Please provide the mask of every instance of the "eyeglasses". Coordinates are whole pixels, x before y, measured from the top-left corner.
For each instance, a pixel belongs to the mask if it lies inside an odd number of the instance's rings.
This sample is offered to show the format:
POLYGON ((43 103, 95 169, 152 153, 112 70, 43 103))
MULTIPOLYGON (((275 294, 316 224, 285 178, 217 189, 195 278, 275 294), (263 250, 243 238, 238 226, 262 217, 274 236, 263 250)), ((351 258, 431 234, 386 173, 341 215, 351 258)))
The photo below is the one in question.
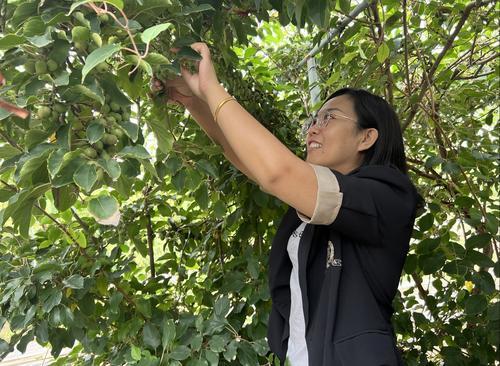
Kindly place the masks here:
POLYGON ((331 120, 341 119, 342 118, 353 121, 357 119, 350 117, 338 113, 334 111, 329 111, 319 115, 315 115, 309 118, 304 124, 302 128, 302 136, 306 136, 311 127, 315 126, 319 128, 323 128, 327 126, 331 120))

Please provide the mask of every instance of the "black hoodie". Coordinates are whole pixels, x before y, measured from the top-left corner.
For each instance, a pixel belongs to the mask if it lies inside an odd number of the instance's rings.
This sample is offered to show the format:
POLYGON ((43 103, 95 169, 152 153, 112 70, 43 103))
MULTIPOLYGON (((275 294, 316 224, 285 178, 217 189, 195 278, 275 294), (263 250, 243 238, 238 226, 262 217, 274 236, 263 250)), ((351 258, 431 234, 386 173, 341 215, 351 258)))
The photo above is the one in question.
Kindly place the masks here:
MULTIPOLYGON (((339 183, 340 190, 343 194, 341 208, 334 222, 329 225, 319 225, 307 224, 301 238, 299 248, 299 279, 302 295, 309 362, 310 366, 357 366, 402 365, 391 324, 392 305, 408 250, 419 196, 408 177, 395 168, 371 165, 362 167, 346 175, 333 171, 339 183), (334 262, 327 255, 327 248, 333 244, 334 262)), ((301 223, 295 209, 290 208, 282 219, 272 245, 269 261, 269 281, 271 297, 273 303, 268 326, 268 342, 271 350, 284 362, 286 356, 289 333, 290 295, 290 275, 292 267, 287 251, 287 245, 290 235, 301 223)))

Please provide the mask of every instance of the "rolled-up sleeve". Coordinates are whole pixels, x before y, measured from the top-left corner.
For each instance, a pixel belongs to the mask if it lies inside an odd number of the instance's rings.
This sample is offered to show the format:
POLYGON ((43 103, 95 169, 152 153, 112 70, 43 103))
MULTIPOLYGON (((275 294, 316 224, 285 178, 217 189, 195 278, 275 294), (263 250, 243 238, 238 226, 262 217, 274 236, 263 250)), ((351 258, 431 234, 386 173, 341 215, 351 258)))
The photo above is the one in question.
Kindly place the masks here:
POLYGON ((311 164, 315 172, 318 186, 315 209, 311 218, 308 217, 298 211, 297 212, 298 217, 304 222, 309 224, 324 225, 331 225, 335 220, 341 207, 343 194, 340 191, 339 184, 336 176, 329 168, 322 166, 311 164))

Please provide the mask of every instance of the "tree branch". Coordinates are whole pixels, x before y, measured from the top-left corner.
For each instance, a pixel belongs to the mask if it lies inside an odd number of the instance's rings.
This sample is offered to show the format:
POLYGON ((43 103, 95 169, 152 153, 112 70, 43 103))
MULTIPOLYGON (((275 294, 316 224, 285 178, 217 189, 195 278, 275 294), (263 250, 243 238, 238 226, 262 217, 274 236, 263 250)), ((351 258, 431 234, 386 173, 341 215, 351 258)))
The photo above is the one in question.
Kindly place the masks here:
POLYGON ((18 144, 5 134, 4 133, 1 129, 0 132, 0 137, 1 137, 8 143, 13 147, 20 151, 20 152, 24 152, 24 151, 18 144))
POLYGON ((38 209, 46 216, 56 224, 70 239, 78 248, 81 248, 77 241, 63 224, 62 224, 55 218, 45 210, 36 203, 34 203, 34 206, 38 209))
POLYGON ((448 51, 452 46, 455 39, 467 20, 471 13, 473 9, 474 9, 490 2, 481 2, 475 1, 468 4, 463 11, 462 16, 459 21, 452 33, 449 37, 442 50, 427 73, 428 77, 428 83, 422 82, 421 86, 421 90, 417 100, 412 106, 408 117, 402 127, 403 131, 410 125, 416 115, 418 109, 418 105, 423 98, 426 93, 428 88, 430 87, 430 83, 442 60, 448 51))
POLYGON ((151 213, 148 207, 146 212, 147 223, 147 227, 146 225, 147 233, 148 251, 150 267, 150 275, 151 279, 155 279, 155 269, 154 250, 153 246, 154 236, 154 232, 152 226, 151 213))
POLYGON ((408 41, 407 43, 408 35, 407 12, 407 0, 403 0, 403 18, 404 40, 404 54, 405 74, 407 86, 407 95, 411 95, 412 91, 411 85, 410 82, 409 67, 408 48, 408 41))
POLYGON ((96 247, 99 247, 99 243, 97 240, 90 232, 89 226, 82 220, 73 208, 71 208, 71 211, 73 215, 80 225, 84 231, 85 232, 86 232, 88 237, 90 237, 90 238, 96 247))
POLYGON ((429 296, 427 291, 423 288, 421 279, 417 274, 413 273, 412 272, 411 276, 415 283, 419 293, 429 311, 434 319, 434 321, 439 321, 439 318, 435 311, 430 307, 429 302, 429 296))

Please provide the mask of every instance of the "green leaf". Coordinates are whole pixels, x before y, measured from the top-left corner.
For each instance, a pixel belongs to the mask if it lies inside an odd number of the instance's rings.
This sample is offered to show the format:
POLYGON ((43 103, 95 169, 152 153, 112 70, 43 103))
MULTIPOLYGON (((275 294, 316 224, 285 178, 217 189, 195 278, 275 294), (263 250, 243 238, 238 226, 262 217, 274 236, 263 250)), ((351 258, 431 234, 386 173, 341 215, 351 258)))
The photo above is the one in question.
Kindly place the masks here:
POLYGON ((443 266, 443 271, 449 274, 459 275, 460 276, 464 276, 468 271, 468 267, 462 263, 464 262, 460 260, 455 260, 447 263, 443 266))
POLYGON ((225 338, 219 335, 213 335, 210 340, 209 342, 209 346, 211 350, 218 353, 224 351, 226 346, 227 342, 225 338))
POLYGON ((205 350, 205 356, 210 365, 211 366, 215 366, 219 365, 219 357, 218 353, 215 352, 210 350, 205 350))
POLYGON ((72 96, 77 100, 84 100, 83 96, 90 98, 97 101, 104 106, 105 100, 102 88, 96 83, 95 79, 92 84, 78 85, 74 86, 69 89, 69 93, 73 94, 72 96))
POLYGON ((383 63, 388 57, 390 53, 390 49, 389 48, 385 42, 382 42, 377 51, 377 59, 379 63, 383 63))
POLYGON ((95 217, 99 219, 106 219, 112 216, 119 209, 119 205, 116 199, 112 196, 107 195, 103 195, 96 198, 92 198, 89 202, 88 207, 90 213, 95 217))
POLYGON ((0 159, 9 159, 21 153, 21 151, 16 148, 15 148, 10 145, 6 144, 2 146, 0 146, 0 159))
POLYGON ((125 58, 126 63, 130 66, 131 69, 135 69, 137 67, 141 70, 147 73, 148 76, 152 77, 153 75, 152 67, 151 66, 146 60, 141 58, 136 55, 127 55, 125 58))
POLYGON ((179 59, 185 59, 197 61, 203 60, 202 59, 201 55, 190 47, 188 46, 182 46, 176 54, 176 58, 179 59))
POLYGON ((420 218, 418 222, 419 227, 421 231, 425 231, 429 230, 432 226, 434 221, 434 216, 432 213, 428 213, 420 218))
POLYGON ((75 233, 73 233, 73 237, 76 241, 78 245, 82 248, 86 248, 87 246, 87 240, 85 235, 83 231, 79 231, 75 233))
POLYGON ((419 256, 419 267, 422 268, 424 274, 429 274, 434 273, 440 269, 441 269, 445 262, 445 258, 444 254, 440 251, 433 251, 433 252, 419 256))
POLYGON ((2 202, 2 203, 7 201, 16 193, 14 190, 8 189, 0 189, 0 202, 2 202))
MULTIPOLYGON (((149 299, 147 299, 141 298, 136 301, 137 310, 143 315, 147 318, 151 318, 152 314, 151 303, 149 299)), ((158 333, 158 337, 159 339, 159 335, 158 333)))
POLYGON ((112 74, 110 73, 99 77, 99 83, 104 91, 107 97, 112 101, 122 106, 128 106, 132 103, 129 99, 117 85, 118 79, 112 74))
POLYGON ((214 204, 213 208, 215 217, 219 219, 223 218, 226 213, 226 207, 225 203, 221 200, 219 200, 214 204))
POLYGON ((486 309, 488 305, 488 303, 484 295, 472 295, 466 300, 465 307, 465 311, 467 314, 472 316, 483 313, 486 309))
POLYGON ((87 138, 91 144, 95 143, 101 139, 105 132, 105 128, 104 127, 101 123, 97 122, 92 122, 92 123, 88 125, 86 132, 87 138))
POLYGON ((13 34, 8 34, 6 35, 0 39, 0 49, 3 50, 7 50, 22 44, 26 43, 26 38, 22 36, 20 36, 13 34))
POLYGON ((46 291, 45 296, 42 293, 42 298, 46 299, 43 302, 42 308, 45 313, 49 313, 52 309, 60 303, 62 298, 62 293, 59 289, 53 288, 46 291))
POLYGON ((20 234, 26 239, 28 236, 31 220, 31 211, 36 200, 50 188, 50 184, 42 184, 34 187, 31 187, 24 189, 17 193, 9 199, 7 208, 3 212, 0 223, 3 225, 11 216, 14 228, 19 230, 20 234))
POLYGON ((164 56, 160 54, 152 52, 149 52, 145 59, 150 65, 168 65, 172 63, 164 56))
POLYGON ((209 198, 207 185, 201 184, 198 188, 194 193, 194 197, 201 209, 205 210, 208 208, 209 198))
POLYGON ((36 129, 32 129, 27 132, 25 136, 25 145, 28 150, 32 149, 32 148, 46 140, 49 136, 50 135, 48 132, 36 129))
POLYGON ((490 321, 496 321, 500 320, 500 301, 497 301, 497 302, 490 304, 488 308, 487 315, 487 316, 490 321))
POLYGON ((123 294, 119 292, 115 292, 110 298, 109 300, 110 308, 113 312, 116 312, 118 310, 119 306, 123 299, 123 294))
POLYGON ((238 354, 237 358, 242 366, 252 366, 258 364, 258 358, 256 353, 252 348, 249 343, 245 342, 241 342, 238 346, 238 354))
POLYGON ((119 164, 116 160, 112 159, 105 160, 101 158, 97 160, 97 162, 104 170, 114 182, 116 180, 120 177, 121 173, 121 169, 119 164))
POLYGON ((350 10, 350 0, 340 0, 339 2, 340 8, 344 14, 348 14, 350 10))
POLYGON ((219 299, 216 302, 214 306, 214 312, 217 317, 221 318, 225 318, 228 312, 229 312, 230 304, 229 299, 225 296, 224 296, 219 299))
POLYGON ((184 7, 180 13, 177 13, 177 15, 184 15, 184 16, 200 12, 209 11, 215 11, 215 9, 209 4, 204 3, 206 4, 200 4, 196 6, 184 7))
POLYGON ((476 265, 483 267, 493 267, 494 263, 492 259, 488 256, 483 253, 480 252, 475 250, 467 250, 466 254, 465 259, 476 265))
POLYGON ((162 345, 164 349, 172 344, 172 343, 175 338, 176 334, 176 330, 175 325, 172 319, 165 319, 162 324, 162 345))
POLYGON ((484 248, 491 240, 491 235, 487 234, 477 234, 479 235, 475 235, 468 238, 467 239, 465 243, 465 247, 468 249, 479 248, 484 248))
POLYGON ((42 344, 46 344, 49 340, 48 328, 48 324, 47 320, 43 319, 36 325, 35 330, 35 335, 36 337, 38 342, 42 344))
POLYGON ((308 1, 306 2, 308 9, 309 18, 311 19, 313 23, 317 25, 318 27, 323 28, 326 26, 328 17, 328 0, 316 0, 314 1, 308 1))
POLYGON ((139 159, 150 159, 151 157, 150 155, 144 147, 140 145, 137 145, 133 146, 127 146, 122 149, 117 155, 123 157, 129 157, 139 159))
POLYGON ((46 29, 46 24, 38 17, 33 17, 25 23, 24 22, 23 31, 23 35, 26 37, 31 37, 44 34, 46 29))
POLYGON ((232 340, 227 347, 225 352, 223 354, 224 358, 229 362, 233 361, 235 358, 237 354, 238 344, 238 342, 234 340, 232 340))
POLYGON ((20 159, 16 170, 14 176, 14 178, 18 184, 22 185, 26 182, 31 182, 32 174, 38 170, 47 160, 50 153, 54 146, 46 145, 39 145, 39 149, 35 153, 35 148, 31 153, 24 157, 20 159))
POLYGON ((33 15, 36 15, 38 6, 37 2, 20 2, 15 8, 14 12, 10 20, 14 28, 18 28, 20 24, 33 15))
POLYGON ((148 346, 152 349, 155 350, 160 344, 160 334, 156 326, 151 323, 148 323, 144 326, 143 331, 143 338, 144 344, 148 346))
POLYGON ((80 275, 76 274, 69 277, 64 280, 63 279, 63 284, 67 287, 75 289, 82 289, 84 286, 84 278, 80 275))
POLYGON ((305 3, 305 0, 300 0, 295 2, 295 17, 296 23, 299 27, 303 27, 302 16, 305 3))
POLYGON ((87 192, 90 192, 93 186, 97 180, 97 174, 96 169, 94 164, 89 163, 82 165, 78 168, 74 174, 73 179, 76 184, 82 189, 87 192))
POLYGON ((440 242, 440 238, 427 238, 423 240, 422 240, 418 245, 416 252, 420 254, 432 252, 433 251, 439 246, 440 242))
POLYGON ((196 164, 200 169, 204 171, 208 174, 214 178, 218 178, 218 171, 216 166, 210 162, 204 159, 197 161, 196 164))
POLYGON ((141 360, 142 356, 141 353, 141 349, 138 347, 134 345, 132 345, 131 348, 131 356, 133 360, 137 361, 141 360))
POLYGON ((48 170, 51 177, 53 177, 58 173, 60 169, 63 165, 65 155, 69 152, 68 151, 67 149, 62 148, 57 150, 56 150, 51 153, 48 159, 48 170))
POLYGON ((54 85, 57 86, 65 86, 69 85, 69 78, 70 74, 65 70, 64 70, 54 77, 54 85))
POLYGON ((154 39, 162 32, 173 26, 171 23, 162 23, 164 24, 160 24, 150 27, 143 31, 141 35, 141 39, 144 43, 148 43, 152 41, 154 39))
POLYGON ((100 63, 104 61, 120 50, 122 46, 114 44, 109 44, 95 50, 86 58, 85 64, 82 70, 82 75, 81 82, 83 82, 87 74, 96 66, 100 63))
POLYGON ((30 43, 39 48, 41 48, 53 43, 54 40, 52 38, 51 29, 52 28, 48 27, 45 32, 44 34, 30 37, 27 37, 27 39, 30 43))
POLYGON ((69 12, 66 14, 69 15, 78 7, 84 4, 91 2, 104 2, 113 5, 118 9, 123 10, 124 5, 122 0, 83 0, 75 2, 74 2, 70 8, 69 12))
POLYGON ((191 354, 191 350, 186 346, 182 345, 178 345, 180 346, 176 346, 169 354, 169 358, 180 361, 185 360, 191 354))
POLYGON ((149 127, 153 132, 158 142, 158 147, 163 153, 167 154, 171 151, 173 144, 173 136, 167 127, 168 123, 164 121, 154 118, 149 118, 146 122, 149 127))
POLYGON ((124 130, 127 136, 134 142, 136 142, 138 138, 139 127, 138 124, 127 121, 123 122, 121 122, 121 126, 124 130))
POLYGON ((56 188, 62 187, 69 184, 74 183, 74 175, 77 170, 83 165, 87 163, 87 160, 82 158, 79 151, 74 151, 66 154, 63 159, 62 166, 55 175, 52 180, 52 186, 56 188))

